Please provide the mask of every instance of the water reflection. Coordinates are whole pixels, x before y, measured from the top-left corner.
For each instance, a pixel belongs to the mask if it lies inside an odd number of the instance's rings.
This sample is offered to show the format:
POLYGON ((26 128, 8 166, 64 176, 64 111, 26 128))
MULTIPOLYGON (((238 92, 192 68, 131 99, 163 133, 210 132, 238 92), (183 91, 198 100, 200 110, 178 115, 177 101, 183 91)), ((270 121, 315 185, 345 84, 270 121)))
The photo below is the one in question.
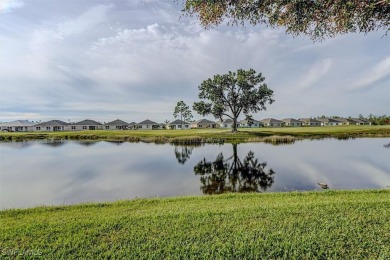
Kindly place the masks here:
POLYGON ((204 194, 220 194, 230 192, 258 192, 267 190, 273 184, 275 172, 271 169, 267 171, 265 169, 268 163, 261 162, 257 159, 252 151, 249 151, 242 161, 237 154, 237 144, 233 144, 233 155, 226 159, 222 153, 219 154, 214 161, 207 161, 205 158, 198 163, 194 168, 194 174, 200 176, 201 189, 204 194))
POLYGON ((202 146, 202 144, 192 144, 190 145, 175 145, 174 153, 178 163, 183 165, 189 160, 194 148, 202 146))
POLYGON ((383 146, 386 148, 390 148, 390 143, 386 144, 383 146))
POLYGON ((40 144, 52 147, 54 148, 59 147, 65 144, 67 142, 63 140, 46 140, 48 141, 40 142, 40 144))

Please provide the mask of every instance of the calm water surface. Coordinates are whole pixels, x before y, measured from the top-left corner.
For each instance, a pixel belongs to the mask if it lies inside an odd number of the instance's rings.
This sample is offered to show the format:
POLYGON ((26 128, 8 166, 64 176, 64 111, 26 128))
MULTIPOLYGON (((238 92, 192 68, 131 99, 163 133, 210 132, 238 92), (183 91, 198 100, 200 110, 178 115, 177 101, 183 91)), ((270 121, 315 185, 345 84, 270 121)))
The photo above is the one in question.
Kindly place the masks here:
POLYGON ((140 197, 161 197, 183 195, 217 194, 227 192, 312 190, 320 189, 317 182, 326 182, 330 189, 348 189, 385 188, 390 185, 390 138, 363 138, 351 140, 341 140, 329 139, 312 141, 308 140, 296 142, 295 144, 275 146, 263 143, 255 143, 194 146, 175 146, 168 144, 161 145, 140 143, 132 143, 57 141, 39 141, 0 143, 0 209, 9 208, 30 207, 40 205, 58 205, 100 201, 110 201, 140 197))

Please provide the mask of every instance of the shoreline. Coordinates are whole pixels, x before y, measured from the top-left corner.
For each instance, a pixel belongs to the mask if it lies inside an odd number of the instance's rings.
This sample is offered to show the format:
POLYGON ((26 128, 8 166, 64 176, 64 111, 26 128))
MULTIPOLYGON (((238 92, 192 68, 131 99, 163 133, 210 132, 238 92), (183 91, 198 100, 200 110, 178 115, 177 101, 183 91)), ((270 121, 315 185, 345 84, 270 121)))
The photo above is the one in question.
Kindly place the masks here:
POLYGON ((298 140, 334 138, 339 139, 346 139, 366 137, 390 137, 390 124, 383 126, 344 126, 322 127, 306 127, 294 128, 290 127, 276 128, 240 129, 235 133, 225 129, 202 129, 180 130, 101 130, 58 132, 20 132, 0 133, 0 141, 4 142, 9 141, 47 140, 92 140, 134 142, 159 143, 183 144, 184 145, 210 143, 220 143, 257 142, 276 143, 274 144, 292 143, 298 140))

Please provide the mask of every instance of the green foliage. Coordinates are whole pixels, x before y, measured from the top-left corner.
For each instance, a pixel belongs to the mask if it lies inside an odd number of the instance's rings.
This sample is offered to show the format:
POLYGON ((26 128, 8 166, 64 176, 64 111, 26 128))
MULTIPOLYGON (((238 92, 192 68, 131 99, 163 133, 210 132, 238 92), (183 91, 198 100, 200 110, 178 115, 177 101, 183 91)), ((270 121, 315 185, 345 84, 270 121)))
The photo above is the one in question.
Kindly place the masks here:
POLYGON ((255 70, 251 69, 248 70, 238 69, 237 72, 230 72, 227 74, 221 75, 217 74, 213 78, 203 81, 199 87, 199 98, 210 101, 207 103, 203 101, 193 103, 193 109, 203 116, 211 114, 216 118, 230 117, 233 120, 232 131, 237 131, 237 119, 242 111, 246 116, 250 113, 255 113, 262 110, 266 110, 266 103, 272 104, 274 100, 272 99, 273 91, 264 83, 265 79, 260 72, 258 75, 255 70))
MULTIPOLYGON (((183 120, 188 122, 189 121, 193 118, 190 108, 183 102, 185 101, 179 101, 176 106, 174 110, 173 116, 176 118, 180 118, 181 121, 183 121, 183 120)), ((183 130, 183 127, 182 128, 183 130)))
POLYGON ((390 190, 370 190, 368 191, 331 191, 276 193, 229 194, 212 196, 157 199, 140 199, 116 202, 54 207, 41 207, 30 209, 0 211, 0 252, 3 259, 190 259, 360 259, 388 259, 390 255, 390 213, 390 190), (41 256, 35 257, 23 255, 11 256, 12 252, 37 252, 41 256))
POLYGON ((366 33, 380 29, 386 30, 386 34, 390 29, 390 0, 323 0, 319 1, 309 0, 297 0, 293 1, 277 0, 183 0, 183 13, 191 15, 196 14, 205 28, 217 25, 227 20, 232 24, 244 24, 248 22, 253 25, 260 24, 268 25, 272 27, 281 26, 286 28, 286 32, 296 36, 302 34, 308 35, 314 40, 329 37, 333 37, 338 34, 358 32, 366 33))

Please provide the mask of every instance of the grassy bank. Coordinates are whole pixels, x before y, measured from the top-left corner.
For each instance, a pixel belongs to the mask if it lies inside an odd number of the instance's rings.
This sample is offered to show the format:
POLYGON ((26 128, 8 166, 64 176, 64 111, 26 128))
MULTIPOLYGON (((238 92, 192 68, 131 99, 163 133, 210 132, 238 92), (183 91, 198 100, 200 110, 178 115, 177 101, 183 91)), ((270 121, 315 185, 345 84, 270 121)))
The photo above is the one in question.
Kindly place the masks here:
POLYGON ((385 126, 347 126, 325 127, 300 127, 294 128, 290 127, 276 128, 263 128, 241 129, 236 134, 227 129, 201 129, 179 130, 136 130, 114 131, 99 130, 93 131, 61 132, 54 132, 40 133, 36 132, 26 133, 18 133, 14 132, 10 133, 4 132, 0 133, 0 140, 7 141, 17 141, 37 139, 44 139, 99 140, 124 141, 136 142, 177 143, 185 143, 183 144, 198 143, 245 142, 251 141, 258 142, 266 141, 264 142, 292 142, 297 139, 314 138, 323 138, 332 137, 336 138, 371 137, 390 137, 390 125, 385 126))
POLYGON ((390 255, 390 190, 367 190, 365 191, 340 191, 245 194, 231 194, 216 196, 171 198, 165 199, 139 199, 130 201, 58 207, 42 207, 29 209, 0 211, 0 246, 2 257, 9 256, 15 252, 26 254, 37 254, 46 259, 73 259, 77 258, 90 259, 110 258, 119 259, 171 258, 176 259, 199 258, 251 258, 273 259, 277 258, 320 259, 388 259, 390 255))

